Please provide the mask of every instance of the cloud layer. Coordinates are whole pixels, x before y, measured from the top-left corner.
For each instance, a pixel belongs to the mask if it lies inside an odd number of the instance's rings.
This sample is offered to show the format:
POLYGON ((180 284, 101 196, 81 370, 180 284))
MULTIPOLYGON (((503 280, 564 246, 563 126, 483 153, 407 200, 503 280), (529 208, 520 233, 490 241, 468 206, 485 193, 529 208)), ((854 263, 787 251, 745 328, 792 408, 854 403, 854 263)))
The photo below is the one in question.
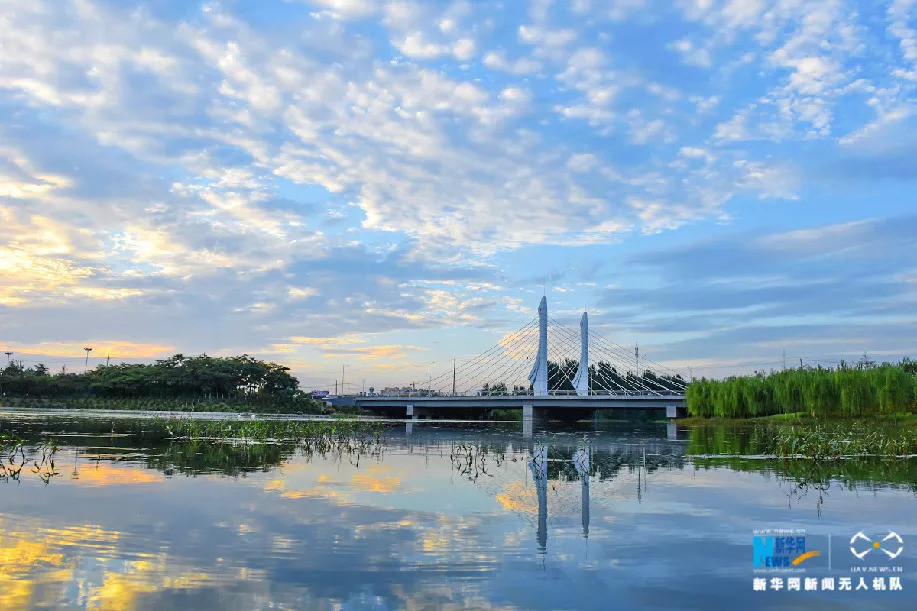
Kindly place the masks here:
MULTIPOLYGON (((746 307, 771 320, 758 333, 821 338, 801 322, 774 322, 779 317, 818 316, 816 303, 846 303, 846 329, 862 326, 912 344, 867 306, 865 294, 892 309, 912 275, 903 250, 785 259, 796 247, 830 251, 835 234, 860 245, 903 226, 889 220, 913 211, 917 26, 913 2, 902 0, 867 7, 844 1, 756 2, 647 1, 490 3, 329 0, 286 2, 20 2, 0 1, 0 115, 0 341, 37 359, 59 354, 43 347, 89 343, 145 347, 120 356, 150 358, 152 346, 189 351, 249 351, 289 361, 304 375, 330 380, 338 361, 352 359, 373 370, 416 375, 418 364, 476 350, 528 317, 533 278, 556 273, 557 305, 647 303, 655 329, 636 321, 621 334, 660 333, 687 312, 696 332, 731 328, 734 312, 746 307), (294 339, 355 336, 366 345, 335 351, 294 339), (744 285, 709 278, 689 261, 745 278, 744 285), (458 326, 494 332, 457 339, 449 331, 458 326), (642 275, 606 267, 629 259, 642 275), (768 238, 756 234, 755 222, 775 227, 768 238), (798 240, 781 251, 765 240, 798 240), (698 284, 672 282, 672 269, 698 284), (608 283, 619 287, 605 302, 608 283)), ((733 336, 712 334, 710 352, 742 360, 751 349, 733 336)), ((706 358, 676 340, 659 344, 659 358, 706 358)), ((836 306, 823 307, 818 328, 829 334, 836 306)))

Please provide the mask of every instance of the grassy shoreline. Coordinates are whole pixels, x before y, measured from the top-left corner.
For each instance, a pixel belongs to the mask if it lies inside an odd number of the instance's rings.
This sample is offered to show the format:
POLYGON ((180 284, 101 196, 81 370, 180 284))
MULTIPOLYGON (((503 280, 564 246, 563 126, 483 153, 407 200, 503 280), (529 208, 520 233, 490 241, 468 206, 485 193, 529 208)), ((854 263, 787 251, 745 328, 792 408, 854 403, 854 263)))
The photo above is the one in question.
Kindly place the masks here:
POLYGON ((280 401, 274 403, 261 401, 256 402, 195 399, 106 398, 90 397, 66 398, 6 397, 0 397, 0 407, 22 409, 68 409, 73 410, 179 412, 211 412, 267 414, 301 414, 305 415, 326 413, 319 404, 312 402, 285 403, 280 401))
POLYGON ((813 417, 805 412, 795 412, 753 417, 687 417, 674 420, 675 424, 690 425, 719 424, 739 424, 768 422, 773 423, 794 423, 807 424, 841 422, 878 422, 917 423, 917 414, 906 412, 902 412, 891 414, 873 414, 865 416, 834 416, 826 418, 813 417))
POLYGON ((785 459, 807 459, 822 461, 875 457, 911 458, 917 455, 917 419, 911 413, 896 417, 892 415, 878 417, 817 419, 806 416, 789 418, 721 419, 695 419, 681 422, 690 426, 689 453, 708 456, 723 455, 770 456, 785 459))
POLYGON ((693 380, 686 389, 685 396, 688 412, 692 417, 712 418, 751 418, 769 415, 806 412, 815 417, 856 417, 893 414, 903 412, 917 413, 917 362, 905 358, 898 364, 884 363, 879 365, 867 360, 851 365, 841 362, 838 368, 806 367, 745 376, 733 376, 721 380, 701 378, 693 380))

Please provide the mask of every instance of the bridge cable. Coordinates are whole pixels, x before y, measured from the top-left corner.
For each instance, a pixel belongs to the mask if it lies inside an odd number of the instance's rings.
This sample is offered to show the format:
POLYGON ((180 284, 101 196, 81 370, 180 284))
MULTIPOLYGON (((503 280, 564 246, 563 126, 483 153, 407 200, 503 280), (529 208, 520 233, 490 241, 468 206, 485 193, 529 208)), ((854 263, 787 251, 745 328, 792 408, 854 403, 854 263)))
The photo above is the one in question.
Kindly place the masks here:
MULTIPOLYGON (((638 372, 634 375, 628 372, 628 376, 624 377, 625 381, 630 381, 632 375, 633 375, 632 384, 642 387, 643 390, 651 394, 660 394, 659 392, 653 389, 644 382, 638 372)), ((563 330, 570 336, 575 337, 571 331, 567 330, 567 328, 556 321, 552 321, 563 330)))

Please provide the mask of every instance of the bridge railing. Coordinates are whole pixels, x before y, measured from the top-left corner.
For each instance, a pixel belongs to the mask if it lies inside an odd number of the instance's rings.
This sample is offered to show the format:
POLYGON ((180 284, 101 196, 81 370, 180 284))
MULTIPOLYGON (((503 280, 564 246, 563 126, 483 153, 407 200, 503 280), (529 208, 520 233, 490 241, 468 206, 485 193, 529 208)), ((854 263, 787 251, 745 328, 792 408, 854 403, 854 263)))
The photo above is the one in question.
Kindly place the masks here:
MULTIPOLYGON (((419 391, 400 393, 375 394, 366 396, 382 398, 388 397, 397 398, 437 398, 460 397, 510 397, 535 396, 531 390, 516 390, 514 391, 500 391, 494 392, 478 391, 470 393, 456 394, 448 393, 419 391)), ((611 390, 590 390, 588 396, 593 397, 636 397, 651 396, 666 397, 684 395, 674 390, 670 391, 635 389, 609 391, 611 390)), ((553 390, 548 392, 548 396, 564 396, 575 397, 578 393, 568 390, 553 390)))

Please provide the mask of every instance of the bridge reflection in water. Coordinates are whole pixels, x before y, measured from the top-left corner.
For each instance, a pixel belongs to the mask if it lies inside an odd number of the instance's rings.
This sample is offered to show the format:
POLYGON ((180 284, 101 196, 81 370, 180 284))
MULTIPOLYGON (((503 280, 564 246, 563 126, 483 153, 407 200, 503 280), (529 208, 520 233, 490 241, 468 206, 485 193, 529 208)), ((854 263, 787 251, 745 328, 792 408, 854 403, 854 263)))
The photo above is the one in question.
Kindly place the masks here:
POLYGON ((535 439, 506 431, 506 435, 496 432, 489 442, 480 442, 480 429, 452 429, 448 423, 422 422, 406 422, 405 443, 422 452, 435 451, 437 435, 451 437, 453 446, 452 455, 453 469, 470 480, 490 490, 503 508, 532 520, 539 554, 547 554, 550 524, 566 530, 571 525, 568 521, 578 514, 582 538, 588 540, 594 501, 598 503, 599 511, 607 520, 611 501, 624 492, 614 483, 622 473, 629 473, 637 487, 635 495, 623 494, 641 503, 646 490, 647 475, 658 469, 681 469, 685 463, 685 445, 671 429, 668 437, 661 436, 656 426, 650 436, 639 435, 610 441, 603 431, 583 431, 581 427, 571 436, 569 431, 538 432, 535 439), (525 478, 517 479, 523 474, 508 466, 522 462, 525 478), (580 486, 574 497, 571 486, 574 482, 580 486), (592 491, 597 491, 599 498, 591 499, 592 491))
MULTIPOLYGON (((548 477, 548 445, 535 445, 529 465, 536 491, 538 504, 537 537, 539 549, 543 553, 547 551, 547 520, 548 516, 547 501, 548 477)), ((576 450, 569 462, 573 463, 581 483, 581 517, 583 537, 588 539, 590 514, 589 464, 590 448, 588 443, 583 448, 576 450)), ((554 459, 559 461, 564 459, 554 459)))

